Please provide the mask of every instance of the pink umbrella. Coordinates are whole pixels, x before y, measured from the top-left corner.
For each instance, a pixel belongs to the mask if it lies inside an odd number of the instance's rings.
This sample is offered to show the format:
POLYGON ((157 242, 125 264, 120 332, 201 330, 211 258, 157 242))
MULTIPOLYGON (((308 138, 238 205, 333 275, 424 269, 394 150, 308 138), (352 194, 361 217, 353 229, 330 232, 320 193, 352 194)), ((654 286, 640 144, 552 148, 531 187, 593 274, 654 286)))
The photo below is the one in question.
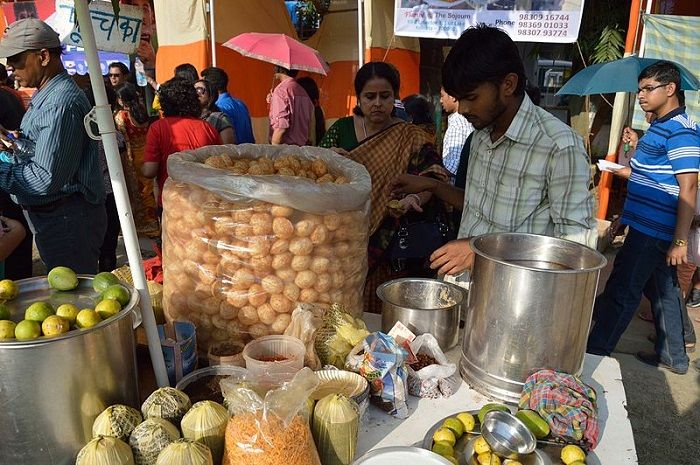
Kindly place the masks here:
POLYGON ((329 67, 325 60, 316 50, 284 34, 266 33, 243 33, 227 41, 224 45, 248 57, 275 64, 288 69, 302 70, 326 75, 329 67))

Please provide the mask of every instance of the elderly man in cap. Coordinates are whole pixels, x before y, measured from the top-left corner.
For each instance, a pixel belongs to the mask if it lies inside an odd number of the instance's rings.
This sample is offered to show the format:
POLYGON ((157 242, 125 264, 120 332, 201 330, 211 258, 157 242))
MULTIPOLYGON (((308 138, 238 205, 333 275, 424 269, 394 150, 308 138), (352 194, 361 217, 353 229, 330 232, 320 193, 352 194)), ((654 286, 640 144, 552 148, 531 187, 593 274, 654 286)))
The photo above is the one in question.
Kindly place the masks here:
POLYGON ((6 57, 8 65, 14 66, 16 78, 22 86, 38 88, 20 125, 20 132, 11 133, 0 127, 2 142, 14 155, 12 163, 0 162, 0 188, 10 193, 26 212, 35 232, 35 239, 40 254, 47 267, 67 266, 79 273, 97 273, 100 248, 106 228, 105 197, 95 142, 87 136, 83 121, 90 108, 87 98, 66 72, 61 61, 61 45, 57 33, 47 24, 37 19, 29 18, 10 24, 0 42, 0 57, 6 57))

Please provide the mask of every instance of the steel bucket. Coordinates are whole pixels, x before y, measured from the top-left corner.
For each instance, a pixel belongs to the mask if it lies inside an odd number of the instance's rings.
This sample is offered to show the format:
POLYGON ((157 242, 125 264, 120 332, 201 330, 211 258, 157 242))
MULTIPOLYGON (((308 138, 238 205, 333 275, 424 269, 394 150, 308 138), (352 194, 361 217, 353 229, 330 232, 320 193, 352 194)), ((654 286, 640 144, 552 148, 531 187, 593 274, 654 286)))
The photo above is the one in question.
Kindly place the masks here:
POLYGON ((465 293, 461 288, 449 283, 432 279, 422 278, 401 278, 381 284, 377 289, 376 294, 382 302, 382 331, 388 333, 398 320, 416 335, 430 333, 435 337, 442 350, 446 351, 459 344, 460 312, 465 293))
POLYGON ((471 240, 471 247, 475 254, 471 285, 468 300, 460 370, 463 379, 476 390, 492 398, 510 403, 518 403, 525 379, 533 372, 546 368, 576 374, 581 372, 600 272, 607 262, 600 253, 577 243, 552 237, 517 233, 503 233, 480 236, 471 240))
MULTIPOLYGON (((27 465, 74 465, 77 453, 92 437, 92 424, 97 415, 108 406, 117 403, 138 407, 137 366, 135 352, 134 328, 141 322, 137 307, 139 296, 130 285, 123 283, 131 292, 130 302, 118 315, 89 329, 79 331, 73 330, 60 337, 44 338, 23 342, 14 341, 0 342, 0 404, 3 408, 0 417, 0 430, 4 433, 0 444, 0 464, 27 465)), ((97 293, 92 290, 92 276, 81 276, 77 290, 66 292, 51 291, 44 276, 17 281, 21 296, 7 303, 11 310, 14 322, 21 320, 26 307, 37 301, 49 301, 55 308, 62 303, 74 302, 79 308, 95 308, 97 293)))

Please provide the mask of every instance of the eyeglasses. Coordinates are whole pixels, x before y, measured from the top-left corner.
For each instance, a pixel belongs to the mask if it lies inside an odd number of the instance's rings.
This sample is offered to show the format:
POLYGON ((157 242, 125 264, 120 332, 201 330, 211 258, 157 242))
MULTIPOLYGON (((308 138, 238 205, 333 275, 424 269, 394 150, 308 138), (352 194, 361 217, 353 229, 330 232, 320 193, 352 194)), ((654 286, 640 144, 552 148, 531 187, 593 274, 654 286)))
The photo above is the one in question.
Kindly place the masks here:
POLYGON ((202 95, 206 94, 207 92, 206 88, 202 87, 195 87, 197 94, 202 95))
POLYGON ((122 74, 120 73, 110 73, 107 75, 111 78, 112 77, 117 78, 122 76, 122 74))
POLYGON ((654 86, 647 86, 640 88, 638 88, 638 94, 647 93, 649 93, 659 88, 664 87, 670 84, 671 83, 663 83, 665 84, 661 84, 654 86))

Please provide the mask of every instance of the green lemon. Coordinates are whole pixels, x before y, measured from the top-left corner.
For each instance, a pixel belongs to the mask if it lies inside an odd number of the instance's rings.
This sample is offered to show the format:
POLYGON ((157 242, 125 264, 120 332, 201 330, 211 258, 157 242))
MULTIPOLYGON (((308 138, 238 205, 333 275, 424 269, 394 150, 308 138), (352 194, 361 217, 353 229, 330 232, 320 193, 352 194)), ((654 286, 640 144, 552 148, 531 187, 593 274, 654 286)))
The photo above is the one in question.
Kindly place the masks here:
POLYGON ((15 338, 15 331, 16 325, 13 321, 7 320, 0 320, 0 341, 5 340, 10 340, 15 338))
POLYGON ((452 447, 456 442, 456 437, 453 431, 444 427, 440 427, 433 435, 433 440, 435 443, 442 442, 449 443, 452 447))
POLYGON ((82 309, 78 314, 76 318, 76 325, 78 328, 85 329, 92 327, 100 323, 101 319, 98 313, 91 309, 82 309))
POLYGON ((497 403, 490 403, 483 406, 480 410, 478 414, 479 422, 482 423, 486 414, 490 411, 495 410, 510 412, 510 409, 505 405, 497 403))
POLYGON ((72 325, 74 325, 79 311, 78 307, 73 304, 66 303, 68 304, 63 304, 59 306, 56 310, 56 315, 57 315, 65 319, 72 325))
POLYGON ((35 321, 29 320, 23 320, 16 324, 15 331, 15 338, 20 341, 26 341, 35 339, 41 336, 41 328, 39 323, 35 321))
POLYGON ((11 312, 9 308, 6 304, 2 303, 0 303, 0 320, 9 320, 11 317, 11 312))
POLYGON ((560 456, 562 461, 567 465, 571 465, 577 461, 585 461, 586 455, 584 451, 578 446, 574 445, 568 445, 562 448, 560 456))
POLYGON ((55 314, 53 307, 47 302, 35 302, 28 307, 25 311, 25 320, 30 320, 35 321, 40 323, 44 321, 47 317, 55 314))
POLYGON ((489 452, 485 452, 477 456, 477 462, 481 465, 501 465, 501 461, 498 456, 489 452))
POLYGON ((476 422, 475 417, 471 414, 467 412, 462 412, 455 417, 462 423, 465 432, 469 432, 474 430, 476 422))
POLYGON ((479 436, 475 441, 473 447, 474 451, 477 455, 491 451, 491 449, 489 445, 485 439, 484 440, 483 436, 479 436))
POLYGON ((453 456, 442 456, 451 463, 455 465, 459 465, 459 461, 453 456))
POLYGON ((442 456, 454 456, 454 450, 452 444, 445 442, 435 442, 432 448, 432 452, 442 456))
POLYGON ((118 301, 122 307, 126 306, 130 300, 130 293, 128 289, 124 286, 120 284, 116 284, 114 285, 110 285, 102 294, 102 299, 109 299, 118 301))
POLYGON ((5 280, 0 280, 0 300, 12 300, 16 298, 19 294, 19 288, 17 284, 12 280, 8 279, 3 279, 5 280))
POLYGON ((102 320, 105 320, 119 313, 122 307, 118 300, 106 299, 99 302, 95 308, 95 311, 98 313, 102 320))
POLYGON ((120 284, 120 280, 117 276, 110 272, 100 272, 93 278, 92 285, 95 292, 102 293, 111 285, 120 284))
POLYGON ((453 431, 456 439, 458 439, 464 434, 465 430, 464 426, 460 420, 455 417, 450 417, 445 420, 442 426, 443 428, 447 428, 453 431))
POLYGON ((67 291, 75 289, 79 283, 76 273, 68 267, 58 266, 49 271, 47 279, 51 288, 61 291, 67 291))
POLYGON ((55 315, 51 315, 42 322, 41 327, 44 336, 49 337, 57 336, 66 333, 70 330, 70 326, 69 322, 65 319, 59 316, 55 315))
POLYGON ((536 438, 541 439, 546 438, 550 433, 550 428, 547 422, 535 411, 526 409, 516 412, 515 416, 523 422, 536 438))

